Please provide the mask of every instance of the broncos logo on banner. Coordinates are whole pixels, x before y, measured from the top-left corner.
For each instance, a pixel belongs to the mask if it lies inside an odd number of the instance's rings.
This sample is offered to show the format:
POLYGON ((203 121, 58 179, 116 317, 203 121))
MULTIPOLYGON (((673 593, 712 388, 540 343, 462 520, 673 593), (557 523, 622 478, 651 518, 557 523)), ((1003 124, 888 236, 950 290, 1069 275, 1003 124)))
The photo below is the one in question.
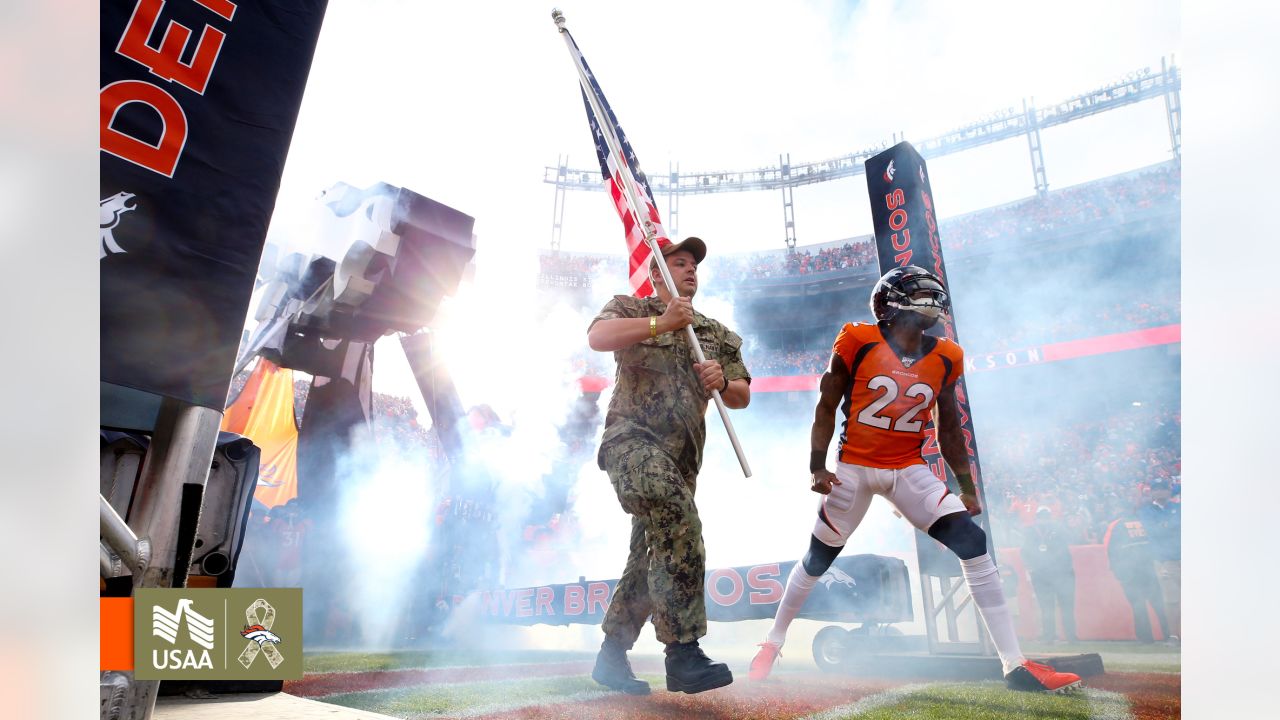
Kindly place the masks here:
POLYGON ((126 212, 136 209, 136 205, 126 204, 136 196, 127 192, 121 192, 100 201, 100 260, 112 254, 127 252, 115 242, 113 235, 113 230, 118 224, 122 215, 126 212))
POLYGON ((262 487, 279 487, 283 481, 276 479, 278 468, 275 464, 270 464, 264 466, 259 475, 257 486, 262 487))
POLYGON ((856 583, 850 575, 840 569, 833 566, 826 571, 819 581, 828 589, 831 589, 833 585, 838 584, 843 585, 849 588, 855 588, 856 583))

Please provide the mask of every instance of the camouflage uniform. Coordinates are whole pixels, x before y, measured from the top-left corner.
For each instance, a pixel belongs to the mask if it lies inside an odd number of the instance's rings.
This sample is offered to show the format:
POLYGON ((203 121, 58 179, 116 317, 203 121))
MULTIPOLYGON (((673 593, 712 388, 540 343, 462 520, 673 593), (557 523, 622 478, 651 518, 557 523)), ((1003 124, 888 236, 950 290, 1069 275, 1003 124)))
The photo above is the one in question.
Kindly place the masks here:
MULTIPOLYGON (((631 648, 647 618, 652 614, 658 640, 664 643, 691 642, 707 634, 703 589, 705 554, 694 496, 705 437, 705 414, 709 400, 696 371, 684 329, 650 338, 615 352, 617 372, 598 459, 599 467, 607 472, 623 509, 632 515, 630 554, 603 623, 604 633, 625 648, 631 648)), ((706 358, 719 361, 728 380, 751 379, 741 357, 741 338, 717 321, 695 312, 694 330, 706 358)), ((660 299, 615 296, 593 321, 660 316, 667 307, 660 299)))

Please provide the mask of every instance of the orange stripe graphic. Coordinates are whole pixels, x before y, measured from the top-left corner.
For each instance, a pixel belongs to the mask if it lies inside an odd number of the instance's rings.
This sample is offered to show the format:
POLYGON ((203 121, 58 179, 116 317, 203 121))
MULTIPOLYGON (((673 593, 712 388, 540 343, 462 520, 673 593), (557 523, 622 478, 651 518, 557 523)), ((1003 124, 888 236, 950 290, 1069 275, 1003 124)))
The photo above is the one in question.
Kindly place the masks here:
POLYGON ((134 667, 133 622, 133 598, 113 598, 101 597, 100 602, 100 670, 110 670, 131 671, 134 667))

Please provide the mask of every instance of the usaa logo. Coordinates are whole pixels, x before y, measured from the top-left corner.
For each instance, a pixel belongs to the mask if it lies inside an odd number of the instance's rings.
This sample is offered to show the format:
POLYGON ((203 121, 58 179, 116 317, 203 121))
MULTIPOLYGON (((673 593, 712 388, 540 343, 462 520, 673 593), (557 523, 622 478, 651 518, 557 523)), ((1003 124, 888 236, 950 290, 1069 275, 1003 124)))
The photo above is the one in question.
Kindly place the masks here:
POLYGON ((152 635, 171 645, 178 645, 180 640, 187 640, 196 647, 184 642, 186 648, 153 648, 151 652, 152 667, 157 670, 178 669, 213 669, 213 664, 208 652, 214 648, 215 632, 215 620, 205 616, 193 609, 193 600, 183 597, 172 612, 158 604, 152 606, 152 635), (182 633, 184 625, 186 632, 182 633))

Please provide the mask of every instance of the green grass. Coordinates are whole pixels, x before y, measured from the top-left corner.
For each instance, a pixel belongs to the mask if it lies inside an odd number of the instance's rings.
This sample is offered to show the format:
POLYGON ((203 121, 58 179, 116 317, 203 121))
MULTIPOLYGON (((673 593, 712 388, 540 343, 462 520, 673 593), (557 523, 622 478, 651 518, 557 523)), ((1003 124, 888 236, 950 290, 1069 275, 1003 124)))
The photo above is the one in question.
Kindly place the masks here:
POLYGON ((1035 641, 1025 641, 1020 642, 1024 652, 1039 653, 1097 653, 1105 655, 1110 652, 1120 652, 1128 654, 1180 655, 1180 647, 1161 644, 1145 644, 1134 641, 1083 641, 1071 643, 1057 643, 1051 645, 1035 641))
POLYGON ((507 664, 512 663, 548 663, 592 660, 595 656, 593 652, 534 650, 522 650, 487 653, 471 650, 428 650, 373 653, 331 652, 304 653, 304 673, 355 672, 459 666, 507 664))
POLYGON ((575 696, 594 695, 608 691, 586 676, 568 676, 562 677, 436 685, 335 695, 324 698, 324 702, 404 718, 425 717, 469 711, 474 713, 487 707, 494 708, 525 705, 535 698, 537 703, 543 704, 569 700, 575 696))
POLYGON ((1068 654, 1098 653, 1102 658, 1107 671, 1137 672, 1181 672, 1181 655, 1179 647, 1160 644, 1144 644, 1133 641, 1090 641, 1049 645, 1029 641, 1021 643, 1023 651, 1032 656, 1068 654))
POLYGON ((1181 673, 1180 662, 1158 662, 1137 658, 1111 656, 1113 657, 1104 657, 1104 667, 1109 672, 1139 672, 1162 673, 1181 673))
POLYGON ((1038 718, 1059 720, 1089 720, 1091 707, 1083 694, 1061 695, 1014 692, 1007 690, 1002 682, 974 683, 933 685, 915 690, 866 710, 852 710, 846 714, 830 714, 823 717, 846 718, 861 720, 1021 720, 1038 718))
MULTIPOLYGON (((376 653, 342 652, 312 652, 304 654, 304 669, 306 673, 350 672, 516 663, 549 663, 593 660, 596 653, 586 651, 516 650, 487 653, 471 650, 445 650, 400 651, 376 653)), ((1023 651, 1035 656, 1061 654, 1100 653, 1108 669, 1141 672, 1180 672, 1180 648, 1161 645, 1150 645, 1133 642, 1083 642, 1048 645, 1034 642, 1023 642, 1023 651)))

